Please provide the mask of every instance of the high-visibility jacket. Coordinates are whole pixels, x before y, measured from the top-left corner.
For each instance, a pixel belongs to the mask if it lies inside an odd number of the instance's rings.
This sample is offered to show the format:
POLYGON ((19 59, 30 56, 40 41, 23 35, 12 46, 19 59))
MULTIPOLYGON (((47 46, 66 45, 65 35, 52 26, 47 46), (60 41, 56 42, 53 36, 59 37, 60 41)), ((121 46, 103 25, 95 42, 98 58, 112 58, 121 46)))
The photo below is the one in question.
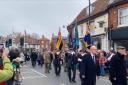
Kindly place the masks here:
MULTIPOLYGON (((0 70, 3 70, 3 63, 1 58, 0 61, 0 70)), ((6 82, 2 82, 1 84, 0 82, 0 85, 6 85, 6 82)))
POLYGON ((0 83, 8 80, 11 78, 12 78, 13 74, 13 67, 9 59, 7 57, 3 59, 3 71, 1 68, 0 73, 0 83))

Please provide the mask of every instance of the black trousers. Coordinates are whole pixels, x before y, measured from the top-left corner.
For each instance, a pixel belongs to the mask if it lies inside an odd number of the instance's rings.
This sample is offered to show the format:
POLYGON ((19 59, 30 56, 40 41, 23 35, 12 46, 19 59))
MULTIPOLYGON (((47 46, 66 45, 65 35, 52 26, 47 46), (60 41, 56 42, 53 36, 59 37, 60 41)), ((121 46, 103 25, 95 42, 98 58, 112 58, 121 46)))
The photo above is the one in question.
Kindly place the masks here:
POLYGON ((81 81, 81 85, 96 85, 96 77, 94 78, 85 78, 83 79, 82 77, 81 81))
POLYGON ((114 80, 112 81, 112 85, 128 85, 127 82, 127 78, 120 78, 116 80, 114 80))
POLYGON ((57 66, 54 66, 55 70, 55 74, 58 75, 60 75, 61 69, 61 65, 57 66))
POLYGON ((73 68, 68 67, 68 73, 69 81, 75 81, 76 75, 76 68, 75 67, 73 68))
POLYGON ((41 66, 41 60, 37 60, 39 66, 40 64, 41 66))
POLYGON ((36 61, 32 61, 32 66, 35 67, 36 65, 36 61))

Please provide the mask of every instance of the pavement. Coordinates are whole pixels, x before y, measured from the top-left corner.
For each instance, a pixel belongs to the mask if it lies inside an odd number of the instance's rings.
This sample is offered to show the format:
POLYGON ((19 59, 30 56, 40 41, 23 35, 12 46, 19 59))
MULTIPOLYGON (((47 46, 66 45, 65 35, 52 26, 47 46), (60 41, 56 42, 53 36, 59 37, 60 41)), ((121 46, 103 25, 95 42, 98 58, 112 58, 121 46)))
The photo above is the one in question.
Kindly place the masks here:
MULTIPOLYGON (((63 70, 63 66, 61 72, 61 76, 57 77, 54 72, 54 71, 53 67, 51 71, 49 74, 46 74, 44 71, 44 67, 42 68, 39 66, 34 67, 36 68, 32 68, 31 64, 29 62, 23 66, 21 70, 22 78, 23 78, 22 83, 22 85, 80 85, 80 80, 78 76, 78 75, 77 73, 76 79, 76 83, 71 83, 68 81, 67 72, 66 74, 63 70)), ((101 78, 97 80, 97 84, 95 85, 111 85, 111 84, 108 79, 107 77, 103 77, 105 78, 101 78)))

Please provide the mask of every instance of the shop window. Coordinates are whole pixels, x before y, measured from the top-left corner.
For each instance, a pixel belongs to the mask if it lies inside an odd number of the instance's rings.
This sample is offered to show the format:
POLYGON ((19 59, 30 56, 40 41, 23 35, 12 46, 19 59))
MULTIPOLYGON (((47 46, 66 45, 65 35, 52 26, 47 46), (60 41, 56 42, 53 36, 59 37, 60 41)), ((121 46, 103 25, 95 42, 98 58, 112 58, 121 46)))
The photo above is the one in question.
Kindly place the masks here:
POLYGON ((118 24, 121 25, 128 25, 128 8, 121 8, 120 10, 119 8, 118 15, 119 15, 118 20, 118 24))

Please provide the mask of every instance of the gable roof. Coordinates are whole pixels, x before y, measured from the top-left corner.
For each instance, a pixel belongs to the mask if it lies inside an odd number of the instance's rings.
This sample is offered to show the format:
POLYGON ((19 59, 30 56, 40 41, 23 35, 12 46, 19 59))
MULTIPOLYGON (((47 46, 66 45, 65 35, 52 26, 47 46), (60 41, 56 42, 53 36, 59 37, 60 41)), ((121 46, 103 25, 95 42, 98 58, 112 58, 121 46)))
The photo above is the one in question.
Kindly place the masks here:
POLYGON ((128 3, 128 0, 114 0, 113 3, 109 4, 108 9, 114 7, 115 7, 122 4, 127 3, 128 3))
MULTIPOLYGON (((91 12, 90 17, 102 12, 106 10, 108 5, 109 0, 96 0, 95 2, 91 4, 94 8, 95 9, 91 12)), ((74 24, 76 21, 77 20, 78 25, 81 21, 89 18, 89 14, 88 16, 87 11, 88 6, 82 10, 74 20, 71 24, 74 24)))

